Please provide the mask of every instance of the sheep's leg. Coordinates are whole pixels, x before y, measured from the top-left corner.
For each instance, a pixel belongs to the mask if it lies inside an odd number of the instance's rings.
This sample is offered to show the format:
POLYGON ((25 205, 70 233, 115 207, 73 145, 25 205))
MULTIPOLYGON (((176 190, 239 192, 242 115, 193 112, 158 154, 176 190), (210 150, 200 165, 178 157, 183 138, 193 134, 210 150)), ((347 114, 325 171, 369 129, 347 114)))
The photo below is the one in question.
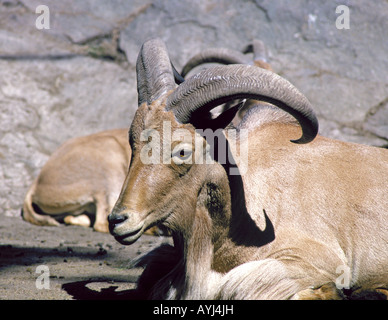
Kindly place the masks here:
POLYGON ((347 296, 340 290, 336 288, 334 283, 330 282, 323 285, 319 287, 306 289, 298 293, 294 298, 300 300, 342 300, 346 299, 353 300, 388 300, 388 290, 383 288, 379 288, 369 289, 360 288, 354 292, 350 292, 347 296))
POLYGON ((383 288, 380 288, 376 289, 377 292, 382 294, 385 295, 385 300, 388 300, 388 288, 384 289, 383 288))
POLYGON ((301 289, 295 281, 290 279, 286 268, 283 263, 273 259, 266 259, 264 260, 248 262, 233 269, 222 278, 220 288, 215 298, 219 299, 254 300, 263 300, 286 299, 290 298, 301 289))
POLYGON ((37 180, 36 178, 32 185, 28 191, 24 201, 23 207, 21 213, 24 220, 36 225, 46 226, 50 225, 51 226, 58 226, 59 222, 54 219, 56 218, 49 216, 51 215, 42 215, 35 211, 36 208, 34 208, 33 203, 32 197, 36 192, 38 178, 37 180))
POLYGON ((265 259, 263 260, 248 262, 233 269, 224 276, 221 280, 220 289, 214 298, 223 299, 232 299, 245 300, 250 299, 254 300, 258 299, 261 300, 308 299, 315 300, 342 299, 340 292, 335 287, 334 283, 327 283, 321 286, 314 288, 309 288, 305 274, 302 269, 300 270, 295 266, 288 265, 276 259, 265 259))
POLYGON ((88 216, 84 214, 82 214, 77 216, 69 215, 64 218, 64 223, 70 225, 76 225, 85 227, 89 227, 91 222, 88 216))
POLYGON ((344 297, 341 291, 337 289, 335 283, 331 282, 330 282, 318 287, 314 287, 303 290, 297 293, 293 298, 293 300, 344 300, 344 297))
POLYGON ((109 205, 106 195, 102 193, 103 194, 99 194, 95 197, 96 211, 95 221, 93 227, 95 231, 109 233, 108 216, 110 213, 111 208, 109 205))

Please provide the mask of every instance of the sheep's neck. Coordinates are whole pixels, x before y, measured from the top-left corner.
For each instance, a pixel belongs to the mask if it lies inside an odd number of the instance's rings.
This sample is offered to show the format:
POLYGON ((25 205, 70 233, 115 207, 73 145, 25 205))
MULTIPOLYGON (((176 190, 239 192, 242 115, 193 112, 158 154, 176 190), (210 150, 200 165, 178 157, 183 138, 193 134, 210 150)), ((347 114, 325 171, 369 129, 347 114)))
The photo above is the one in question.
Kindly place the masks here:
MULTIPOLYGON (((215 246, 219 246, 219 241, 225 237, 227 223, 224 222, 230 218, 230 207, 223 205, 226 203, 221 199, 217 199, 218 205, 213 202, 199 201, 197 202, 195 215, 190 230, 186 230, 186 234, 174 234, 174 245, 183 258, 184 268, 184 283, 180 286, 185 295, 180 298, 187 299, 206 299, 212 290, 211 284, 214 283, 214 278, 220 276, 213 269, 213 258, 215 250, 215 246)), ((205 198, 215 200, 214 196, 212 192, 216 191, 216 194, 225 194, 213 188, 215 184, 211 183, 211 187, 207 186, 202 188, 201 195, 205 198)))
POLYGON ((209 274, 211 267, 213 252, 213 246, 211 242, 211 237, 200 232, 202 227, 203 226, 199 226, 200 222, 197 222, 198 228, 193 233, 188 242, 185 237, 178 236, 174 235, 174 246, 183 257, 182 262, 184 263, 183 267, 184 277, 183 277, 177 281, 182 283, 176 285, 179 299, 204 299, 206 298, 204 290, 208 284, 207 278, 209 274))

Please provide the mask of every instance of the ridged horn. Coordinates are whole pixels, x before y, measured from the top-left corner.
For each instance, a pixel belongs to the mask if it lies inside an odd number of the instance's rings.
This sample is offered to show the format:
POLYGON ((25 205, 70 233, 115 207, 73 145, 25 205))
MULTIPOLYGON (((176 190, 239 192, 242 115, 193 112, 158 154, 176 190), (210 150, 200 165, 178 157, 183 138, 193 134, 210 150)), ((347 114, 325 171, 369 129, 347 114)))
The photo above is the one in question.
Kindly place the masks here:
POLYGON ((230 49, 224 48, 211 48, 203 51, 199 53, 194 56, 186 63, 181 72, 181 74, 184 78, 192 69, 202 64, 208 63, 231 64, 248 64, 249 62, 246 56, 242 53, 238 51, 230 49))
POLYGON ((207 49, 197 54, 190 59, 184 66, 181 73, 184 78, 192 69, 202 64, 211 63, 217 63, 226 65, 233 64, 251 64, 255 62, 261 62, 268 63, 268 53, 267 49, 265 45, 261 40, 255 39, 250 43, 240 52, 235 50, 224 48, 215 48, 207 49), (249 61, 246 55, 244 55, 248 53, 253 53, 253 61, 249 61))
POLYGON ((143 103, 151 104, 155 100, 170 90, 175 89, 175 83, 173 70, 165 44, 161 39, 156 38, 146 41, 143 45, 138 56, 136 67, 137 79, 138 103, 139 107, 143 103))
POLYGON ((313 140, 318 132, 318 122, 310 103, 305 96, 301 93, 287 80, 270 71, 252 66, 246 65, 228 65, 224 66, 216 66, 202 71, 188 79, 177 88, 167 99, 166 110, 170 110, 174 112, 176 119, 181 123, 192 123, 195 127, 201 128, 201 114, 207 113, 212 109, 217 106, 228 101, 236 99, 254 99, 271 103, 289 113, 296 118, 301 126, 303 134, 298 140, 290 140, 295 143, 307 143, 313 140))

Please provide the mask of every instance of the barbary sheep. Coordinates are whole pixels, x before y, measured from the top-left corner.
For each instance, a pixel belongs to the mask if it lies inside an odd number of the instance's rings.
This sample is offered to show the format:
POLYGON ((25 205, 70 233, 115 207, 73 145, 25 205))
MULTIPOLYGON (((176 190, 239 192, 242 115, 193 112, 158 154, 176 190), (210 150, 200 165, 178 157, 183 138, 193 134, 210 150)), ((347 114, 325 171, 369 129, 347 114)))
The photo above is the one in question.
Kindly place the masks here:
POLYGON ((118 197, 130 163, 131 151, 128 141, 128 129, 113 129, 86 136, 74 138, 67 141, 54 152, 41 170, 39 175, 32 184, 26 195, 22 211, 22 216, 24 220, 37 225, 50 225, 55 226, 62 222, 87 226, 91 224, 96 231, 108 232, 108 224, 107 217, 111 211, 118 197))
POLYGON ((388 290, 388 150, 334 140, 318 135, 318 123, 308 99, 286 80, 270 71, 247 65, 216 66, 197 73, 176 87, 166 47, 160 39, 153 39, 144 43, 137 62, 139 106, 130 128, 129 142, 133 152, 131 164, 120 195, 108 219, 111 233, 119 243, 128 245, 134 242, 151 226, 161 223, 171 230, 174 242, 174 247, 161 246, 159 257, 150 258, 147 274, 154 275, 155 284, 149 286, 151 298, 186 299, 298 299, 337 298, 352 291, 370 290, 385 296, 388 290), (272 103, 272 107, 254 107, 248 110, 235 130, 220 130, 228 124, 238 110, 232 107, 215 119, 204 118, 200 116, 218 105, 234 99, 253 99, 272 103))

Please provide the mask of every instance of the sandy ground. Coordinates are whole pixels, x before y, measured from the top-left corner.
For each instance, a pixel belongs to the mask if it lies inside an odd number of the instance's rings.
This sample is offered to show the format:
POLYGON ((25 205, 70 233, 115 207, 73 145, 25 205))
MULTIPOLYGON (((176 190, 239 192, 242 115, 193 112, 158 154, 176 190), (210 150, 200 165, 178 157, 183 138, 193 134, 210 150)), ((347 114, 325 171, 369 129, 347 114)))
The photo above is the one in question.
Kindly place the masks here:
POLYGON ((131 268, 131 263, 140 255, 169 240, 168 238, 143 235, 138 241, 130 246, 124 246, 120 244, 109 234, 96 232, 89 228, 75 226, 43 227, 32 225, 19 218, 0 216, 0 299, 24 300, 39 299, 136 299, 133 290, 136 281, 142 270, 138 268, 131 268))

